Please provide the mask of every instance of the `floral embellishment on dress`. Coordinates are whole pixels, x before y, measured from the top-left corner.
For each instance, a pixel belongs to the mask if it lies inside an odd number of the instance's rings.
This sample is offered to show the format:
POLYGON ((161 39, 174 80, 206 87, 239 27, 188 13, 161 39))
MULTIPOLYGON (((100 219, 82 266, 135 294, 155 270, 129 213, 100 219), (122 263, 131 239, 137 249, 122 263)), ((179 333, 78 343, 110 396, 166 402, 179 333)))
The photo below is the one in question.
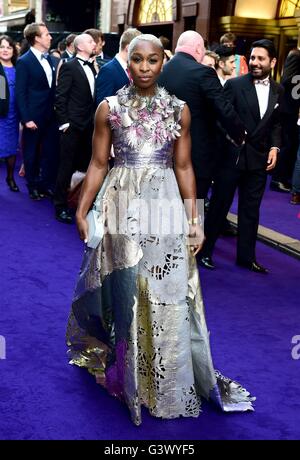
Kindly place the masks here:
POLYGON ((117 129, 121 127, 122 126, 122 122, 120 113, 114 108, 113 108, 110 113, 109 118, 112 129, 117 129))
POLYGON ((112 129, 115 130, 126 128, 125 134, 128 145, 135 149, 142 150, 147 150, 150 146, 159 149, 166 143, 170 143, 180 136, 180 124, 181 112, 184 102, 171 95, 163 88, 157 86, 154 96, 143 96, 139 95, 135 86, 132 85, 121 89, 117 92, 117 96, 118 105, 112 108, 108 118, 112 129))

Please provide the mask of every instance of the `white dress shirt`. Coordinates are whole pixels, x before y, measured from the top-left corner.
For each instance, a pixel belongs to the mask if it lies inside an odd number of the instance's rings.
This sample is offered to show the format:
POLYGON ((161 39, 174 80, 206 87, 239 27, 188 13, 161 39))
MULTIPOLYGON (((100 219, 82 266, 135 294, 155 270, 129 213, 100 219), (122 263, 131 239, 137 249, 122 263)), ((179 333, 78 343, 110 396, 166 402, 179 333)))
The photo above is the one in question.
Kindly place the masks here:
POLYGON ((68 50, 67 48, 66 50, 65 50, 67 54, 70 59, 74 57, 74 54, 69 51, 68 50))
POLYGON ((223 77, 218 74, 217 73, 220 82, 223 87, 224 87, 225 84, 227 80, 223 78, 223 77))
MULTIPOLYGON (((261 83, 259 84, 255 84, 255 87, 258 99, 260 112, 261 120, 265 114, 267 110, 268 105, 270 88, 270 84, 266 85, 266 84, 261 83)), ((280 148, 276 146, 272 146, 271 149, 275 149, 279 152, 280 152, 280 148)), ((269 77, 264 78, 261 82, 265 82, 269 81, 269 77)))
MULTIPOLYGON (((270 85, 265 85, 261 83, 262 84, 256 84, 254 85, 255 87, 258 100, 261 119, 262 119, 265 114, 267 110, 268 104, 269 99, 270 85)), ((261 81, 265 81, 269 80, 269 77, 268 77, 261 81)))
POLYGON ((40 64, 43 68, 47 78, 50 89, 52 86, 53 74, 54 68, 52 68, 50 64, 46 58, 44 58, 44 53, 43 53, 35 48, 33 47, 30 48, 30 49, 37 59, 40 64))
POLYGON ((84 62, 82 62, 87 60, 87 59, 78 53, 76 56, 76 57, 80 59, 78 61, 82 67, 87 77, 89 83, 92 96, 93 97, 94 97, 95 87, 95 77, 92 70, 89 66, 90 65, 84 65, 84 62))
POLYGON ((118 52, 115 57, 118 61, 126 74, 126 75, 129 79, 128 70, 127 72, 128 67, 127 62, 125 62, 120 56, 118 52))

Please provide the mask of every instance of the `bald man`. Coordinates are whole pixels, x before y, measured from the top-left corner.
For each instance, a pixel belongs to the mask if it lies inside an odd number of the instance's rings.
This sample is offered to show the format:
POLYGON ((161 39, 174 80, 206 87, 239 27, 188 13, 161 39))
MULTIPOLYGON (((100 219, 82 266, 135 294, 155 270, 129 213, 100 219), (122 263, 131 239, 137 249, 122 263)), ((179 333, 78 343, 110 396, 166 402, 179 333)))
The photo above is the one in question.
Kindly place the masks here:
POLYGON ((91 149, 93 129, 93 123, 95 108, 94 96, 95 92, 95 80, 96 72, 94 66, 88 61, 94 52, 96 44, 90 34, 80 34, 75 38, 74 43, 76 57, 62 65, 59 73, 56 96, 55 106, 61 135, 60 142, 60 162, 58 175, 53 202, 55 207, 56 219, 63 223, 72 223, 72 216, 67 204, 67 193, 70 186, 72 174, 77 170, 82 171, 86 171, 91 157, 91 149))
POLYGON ((191 113, 192 159, 196 177, 198 198, 203 199, 207 196, 217 164, 217 153, 216 135, 218 130, 217 121, 233 140, 236 144, 240 145, 245 137, 244 127, 231 104, 225 97, 222 86, 214 69, 201 64, 205 53, 204 41, 200 34, 194 31, 185 31, 179 38, 175 52, 175 56, 165 64, 163 71, 159 79, 159 84, 167 89, 171 94, 175 94, 180 99, 186 101, 191 113))

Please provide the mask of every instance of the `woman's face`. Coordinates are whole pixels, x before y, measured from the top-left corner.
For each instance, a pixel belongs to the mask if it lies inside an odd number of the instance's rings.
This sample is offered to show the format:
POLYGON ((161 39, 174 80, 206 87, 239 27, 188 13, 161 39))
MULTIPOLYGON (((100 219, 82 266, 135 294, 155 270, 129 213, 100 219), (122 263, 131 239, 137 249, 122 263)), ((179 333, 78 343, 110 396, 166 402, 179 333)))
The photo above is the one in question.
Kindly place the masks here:
POLYGON ((160 74, 163 62, 163 50, 151 42, 145 41, 140 41, 134 49, 130 57, 129 66, 130 71, 134 84, 141 89, 144 94, 150 93, 154 86, 159 75, 160 74))
POLYGON ((13 54, 13 48, 9 43, 7 40, 3 39, 0 43, 0 60, 4 62, 10 62, 12 58, 13 54))

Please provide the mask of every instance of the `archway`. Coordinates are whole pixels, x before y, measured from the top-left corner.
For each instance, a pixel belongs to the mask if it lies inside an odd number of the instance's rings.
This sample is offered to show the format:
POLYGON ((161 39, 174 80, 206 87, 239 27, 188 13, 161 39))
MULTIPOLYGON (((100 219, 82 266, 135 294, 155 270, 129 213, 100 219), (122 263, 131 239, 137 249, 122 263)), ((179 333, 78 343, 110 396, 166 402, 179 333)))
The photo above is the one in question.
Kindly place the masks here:
POLYGON ((133 14, 134 23, 142 33, 150 33, 158 37, 163 36, 167 37, 170 41, 170 48, 172 48, 173 34, 173 17, 172 13, 173 9, 173 0, 140 0, 135 2, 133 14))

